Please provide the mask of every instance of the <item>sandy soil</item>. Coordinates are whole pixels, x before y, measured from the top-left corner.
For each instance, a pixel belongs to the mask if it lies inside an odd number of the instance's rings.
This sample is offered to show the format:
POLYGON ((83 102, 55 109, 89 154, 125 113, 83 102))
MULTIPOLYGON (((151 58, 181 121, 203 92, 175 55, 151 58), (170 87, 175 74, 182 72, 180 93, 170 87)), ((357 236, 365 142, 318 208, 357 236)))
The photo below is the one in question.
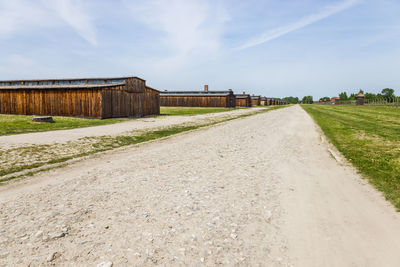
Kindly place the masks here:
POLYGON ((159 128, 185 123, 197 122, 225 116, 234 116, 254 112, 261 108, 253 108, 251 109, 240 109, 226 112, 212 113, 202 115, 184 116, 165 116, 142 118, 126 122, 115 124, 98 126, 64 130, 33 133, 5 136, 0 136, 0 149, 4 149, 12 147, 17 147, 31 145, 41 145, 57 143, 64 143, 86 137, 96 137, 109 135, 114 136, 120 135, 126 132, 159 128))
POLYGON ((338 164, 328 151, 328 146, 322 142, 317 128, 308 115, 297 106, 228 122, 214 127, 176 136, 169 139, 115 151, 60 169, 38 175, 0 188, 0 264, 5 266, 16 265, 55 265, 113 266, 194 265, 307 266, 400 266, 400 216, 384 200, 349 167, 338 164))

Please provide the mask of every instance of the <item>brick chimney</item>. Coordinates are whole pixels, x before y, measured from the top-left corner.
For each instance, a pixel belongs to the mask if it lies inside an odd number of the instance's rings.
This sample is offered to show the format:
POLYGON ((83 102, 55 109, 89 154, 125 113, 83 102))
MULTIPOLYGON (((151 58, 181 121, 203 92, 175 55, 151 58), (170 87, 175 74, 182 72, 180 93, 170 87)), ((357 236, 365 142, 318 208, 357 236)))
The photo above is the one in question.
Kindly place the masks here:
POLYGON ((204 85, 204 91, 207 92, 208 92, 208 85, 204 85))

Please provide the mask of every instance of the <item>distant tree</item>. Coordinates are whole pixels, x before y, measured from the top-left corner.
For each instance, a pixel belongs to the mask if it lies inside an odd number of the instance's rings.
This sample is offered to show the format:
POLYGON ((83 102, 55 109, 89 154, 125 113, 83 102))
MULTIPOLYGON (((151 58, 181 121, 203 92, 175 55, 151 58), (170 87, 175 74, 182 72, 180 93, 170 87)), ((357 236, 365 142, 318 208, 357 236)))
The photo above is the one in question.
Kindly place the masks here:
POLYGON ((384 88, 386 89, 382 89, 381 93, 382 93, 384 99, 389 102, 393 102, 394 97, 395 97, 394 93, 394 89, 388 88, 384 88))
POLYGON ((299 99, 298 97, 288 96, 290 97, 286 97, 282 99, 282 100, 287 102, 291 104, 295 104, 299 103, 299 99))
POLYGON ((359 94, 364 94, 364 92, 361 88, 358 93, 359 94))
POLYGON ((330 97, 323 97, 319 99, 319 101, 328 102, 330 102, 330 97))
POLYGON ((348 100, 348 97, 346 92, 343 92, 339 94, 339 96, 340 100, 344 101, 348 100))
POLYGON ((304 104, 312 104, 314 103, 313 98, 312 96, 304 96, 301 102, 304 104))
POLYGON ((368 93, 368 92, 363 95, 365 95, 365 99, 372 100, 373 100, 377 99, 377 95, 373 93, 368 93))
POLYGON ((352 92, 348 98, 348 100, 356 100, 356 98, 357 94, 353 93, 352 92))

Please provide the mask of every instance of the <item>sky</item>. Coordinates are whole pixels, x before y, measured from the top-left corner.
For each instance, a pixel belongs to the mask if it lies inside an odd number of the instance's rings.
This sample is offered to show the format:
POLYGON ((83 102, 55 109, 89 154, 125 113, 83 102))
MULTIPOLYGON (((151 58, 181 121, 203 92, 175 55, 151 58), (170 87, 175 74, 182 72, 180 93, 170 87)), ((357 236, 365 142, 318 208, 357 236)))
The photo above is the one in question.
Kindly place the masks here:
POLYGON ((313 95, 315 99, 325 96, 337 96, 341 91, 354 92, 360 89, 376 93, 387 87, 395 89, 400 95, 400 0, 178 0, 11 0, 0 0, 0 80, 19 79, 136 76, 146 80, 148 85, 159 90, 201 90, 204 84, 208 84, 211 90, 233 89, 237 93, 246 92, 272 97, 313 95))

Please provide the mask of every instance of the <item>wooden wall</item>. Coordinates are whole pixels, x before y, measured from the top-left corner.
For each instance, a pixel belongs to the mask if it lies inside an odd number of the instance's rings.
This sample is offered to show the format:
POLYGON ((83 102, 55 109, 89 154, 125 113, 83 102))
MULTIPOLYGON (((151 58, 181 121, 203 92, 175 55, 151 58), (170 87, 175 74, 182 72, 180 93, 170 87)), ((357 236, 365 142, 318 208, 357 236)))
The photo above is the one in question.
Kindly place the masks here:
POLYGON ((259 106, 260 104, 260 99, 258 98, 259 99, 254 99, 250 100, 252 101, 252 106, 259 106))
POLYGON ((10 89, 0 89, 0 113, 7 114, 34 115, 67 116, 75 117, 98 118, 100 119, 122 117, 137 117, 160 114, 160 102, 159 91, 145 86, 145 81, 137 78, 126 78, 126 85, 124 85, 72 88, 63 88, 54 86, 54 88, 24 88, 22 87, 10 89))
POLYGON ((236 98, 236 107, 251 107, 252 105, 252 103, 250 97, 246 98, 236 98))
POLYGON ((225 107, 223 108, 235 107, 236 105, 234 95, 230 96, 225 96, 160 96, 160 106, 172 106, 193 107, 225 107))
POLYGON ((105 88, 102 93, 102 118, 132 117, 139 117, 151 115, 160 115, 160 102, 159 91, 153 89, 148 87, 144 87, 142 93, 136 89, 125 90, 127 89, 123 86, 119 87, 113 87, 109 89, 105 88))
POLYGON ((95 118, 101 118, 101 90, 95 89, 76 89, 72 90, 68 89, 0 89, 0 113, 7 114, 34 115, 68 116, 95 118))
POLYGON ((159 115, 160 113, 160 92, 156 90, 149 87, 145 87, 144 100, 144 116, 153 115, 159 115))

